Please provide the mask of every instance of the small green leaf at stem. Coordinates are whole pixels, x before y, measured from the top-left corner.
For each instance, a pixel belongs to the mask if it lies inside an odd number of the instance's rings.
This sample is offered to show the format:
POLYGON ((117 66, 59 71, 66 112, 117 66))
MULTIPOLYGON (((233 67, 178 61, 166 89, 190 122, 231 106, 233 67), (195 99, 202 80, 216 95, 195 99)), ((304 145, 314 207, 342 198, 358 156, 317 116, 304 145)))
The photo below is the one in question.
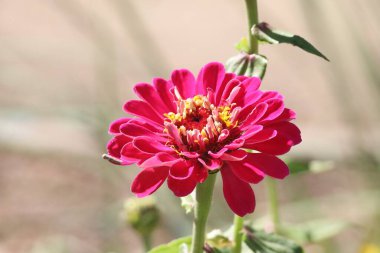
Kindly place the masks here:
POLYGON ((278 30, 272 28, 268 23, 263 22, 253 26, 251 30, 252 34, 258 38, 260 42, 265 42, 271 44, 275 44, 284 43, 299 47, 305 51, 315 55, 321 57, 329 62, 329 59, 317 49, 313 45, 303 38, 297 35, 290 34, 290 33, 278 30))
POLYGON ((182 251, 183 252, 186 247, 186 249, 190 248, 191 243, 192 239, 189 235, 188 237, 184 237, 174 240, 167 244, 158 246, 149 251, 148 253, 177 253, 182 251))
POLYGON ((298 245, 292 241, 276 234, 270 233, 266 233, 262 231, 257 231, 250 227, 246 226, 244 232, 245 230, 245 242, 248 247, 255 253, 303 253, 303 249, 298 245))

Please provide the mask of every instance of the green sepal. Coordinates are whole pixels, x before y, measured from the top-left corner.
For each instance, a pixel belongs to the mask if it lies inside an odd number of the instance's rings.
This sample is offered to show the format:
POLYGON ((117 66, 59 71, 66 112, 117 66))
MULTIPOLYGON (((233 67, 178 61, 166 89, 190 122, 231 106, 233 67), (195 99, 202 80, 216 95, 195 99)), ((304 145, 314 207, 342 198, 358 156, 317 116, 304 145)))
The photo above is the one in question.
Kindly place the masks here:
POLYGON ((263 22, 253 26, 251 30, 252 34, 258 38, 261 42, 265 42, 271 44, 275 44, 284 43, 299 47, 305 51, 315 55, 321 57, 329 62, 329 59, 317 49, 313 45, 303 38, 297 35, 291 34, 290 33, 278 30, 272 28, 268 23, 263 22))
POLYGON ((226 70, 227 72, 234 73, 238 75, 242 75, 252 77, 258 77, 262 80, 264 76, 266 71, 267 63, 267 58, 264 56, 256 54, 248 54, 243 52, 229 59, 226 63, 226 70))
POLYGON ((250 49, 249 42, 247 38, 248 37, 244 37, 235 45, 235 49, 236 49, 240 52, 244 52, 248 53, 250 49))
POLYGON ((303 253, 302 247, 297 244, 293 241, 273 233, 267 233, 260 231, 255 230, 251 227, 246 226, 244 230, 244 241, 249 248, 255 253, 303 253))
POLYGON ((174 240, 167 244, 158 246, 149 251, 148 253, 185 253, 190 251, 188 250, 190 247, 192 239, 191 236, 187 236, 189 237, 184 237, 174 240))

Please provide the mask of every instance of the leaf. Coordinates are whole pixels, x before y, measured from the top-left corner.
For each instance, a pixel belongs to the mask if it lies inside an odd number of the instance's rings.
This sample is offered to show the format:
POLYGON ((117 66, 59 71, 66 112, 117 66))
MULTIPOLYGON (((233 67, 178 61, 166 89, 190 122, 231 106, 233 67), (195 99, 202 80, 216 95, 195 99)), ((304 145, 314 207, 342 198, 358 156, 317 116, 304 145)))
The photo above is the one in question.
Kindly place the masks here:
POLYGON ((298 245, 294 242, 288 239, 278 235, 271 233, 266 233, 262 231, 257 231, 250 227, 246 226, 244 232, 244 241, 249 248, 255 253, 303 253, 303 249, 298 245))
POLYGON ((242 75, 252 77, 258 77, 262 80, 264 76, 266 71, 267 63, 267 59, 265 56, 254 54, 248 54, 243 52, 231 58, 226 62, 226 71, 232 73, 234 73, 238 75, 242 75))
POLYGON ((149 251, 148 253, 186 253, 188 252, 188 248, 190 248, 190 247, 192 239, 189 235, 189 237, 184 237, 174 240, 167 244, 158 246, 149 251))
POLYGON ((348 227, 348 223, 344 221, 334 220, 317 220, 311 221, 301 224, 295 225, 282 226, 280 232, 284 235, 302 244, 319 242, 333 237, 337 235, 341 232, 348 227))
POLYGON ((328 171, 334 169, 335 165, 333 161, 327 160, 319 160, 299 159, 286 159, 285 161, 289 168, 290 172, 292 175, 305 172, 320 173, 328 171))
POLYGON ((324 55, 310 43, 306 40, 300 36, 291 34, 287 32, 276 30, 270 27, 268 23, 263 22, 253 26, 251 30, 252 34, 256 36, 260 41, 269 43, 270 44, 275 44, 284 43, 299 47, 305 51, 323 58, 328 61, 330 60, 324 55))
POLYGON ((185 210, 186 214, 190 213, 193 209, 195 206, 195 191, 192 192, 192 193, 184 197, 181 197, 181 208, 182 206, 185 210))
POLYGON ((245 37, 243 37, 235 46, 236 49, 240 52, 249 52, 250 49, 248 39, 245 37))

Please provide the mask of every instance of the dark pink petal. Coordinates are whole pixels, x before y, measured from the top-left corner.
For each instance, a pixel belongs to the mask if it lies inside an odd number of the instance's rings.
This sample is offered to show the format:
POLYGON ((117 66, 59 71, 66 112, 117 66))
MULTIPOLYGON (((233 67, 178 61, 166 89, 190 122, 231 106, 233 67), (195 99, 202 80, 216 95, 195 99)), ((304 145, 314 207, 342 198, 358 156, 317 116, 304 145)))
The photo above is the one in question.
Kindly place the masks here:
POLYGON ((163 79, 159 78, 155 78, 154 80, 153 78, 153 84, 157 91, 157 92, 161 99, 166 105, 169 110, 169 111, 174 112, 176 111, 176 106, 174 102, 176 100, 170 91, 171 87, 172 89, 172 84, 169 82, 163 79))
POLYGON ((241 138, 248 139, 260 132, 263 128, 263 126, 259 125, 254 125, 249 128, 248 129, 248 130, 243 133, 245 134, 242 134, 241 138))
POLYGON ((278 179, 282 179, 289 175, 289 170, 286 164, 280 159, 275 156, 259 153, 251 153, 245 158, 244 162, 246 165, 261 171, 267 175, 278 179))
POLYGON ((243 87, 244 86, 247 93, 251 93, 257 91, 259 88, 261 84, 261 82, 260 78, 256 77, 250 77, 248 78, 242 82, 243 87))
POLYGON ((121 157, 120 157, 123 162, 127 164, 131 164, 135 163, 139 164, 146 160, 147 159, 153 156, 154 154, 147 153, 140 150, 131 143, 126 143, 128 144, 124 145, 121 151, 121 157))
POLYGON ((169 176, 168 179, 167 183, 170 190, 178 197, 183 197, 188 195, 194 190, 197 183, 197 181, 193 178, 191 178, 187 180, 180 180, 173 178, 169 176))
POLYGON ((157 167, 153 168, 147 168, 140 172, 136 177, 133 182, 131 187, 131 191, 138 197, 144 197, 151 194, 157 190, 163 183, 167 177, 168 175, 168 168, 166 167, 157 167))
POLYGON ((162 100, 157 92, 154 87, 149 84, 145 83, 140 83, 135 85, 134 90, 137 95, 143 100, 149 104, 152 108, 160 114, 162 114, 170 112, 166 105, 162 100))
POLYGON ((239 139, 236 139, 232 142, 231 143, 224 146, 226 148, 230 150, 234 150, 239 148, 243 146, 245 142, 246 141, 242 138, 237 138, 239 139))
POLYGON ((221 161, 217 159, 212 159, 198 158, 198 161, 202 164, 204 168, 211 171, 219 169, 222 167, 222 161, 221 161))
POLYGON ((269 140, 273 138, 277 135, 277 131, 273 129, 267 128, 268 129, 263 129, 263 130, 257 133, 250 137, 251 138, 246 139, 244 147, 247 148, 249 148, 249 144, 250 145, 262 142, 269 140))
POLYGON ((228 83, 233 79, 234 79, 236 75, 233 73, 226 73, 222 83, 221 83, 220 87, 216 90, 215 91, 215 105, 219 105, 220 104, 220 100, 222 96, 224 90, 225 90, 227 83, 228 83))
POLYGON ((262 96, 261 97, 257 102, 257 103, 266 102, 271 99, 278 99, 283 100, 284 97, 279 93, 276 91, 264 91, 266 92, 262 92, 262 96))
POLYGON ((182 160, 171 166, 169 173, 170 177, 175 178, 173 179, 183 180, 187 179, 192 176, 193 176, 194 170, 195 169, 193 164, 191 162, 184 160, 182 160))
POLYGON ((148 137, 140 136, 135 138, 134 137, 133 142, 134 146, 138 148, 140 150, 147 153, 151 153, 153 154, 158 153, 164 151, 174 152, 173 149, 172 149, 153 139, 148 137))
POLYGON ((285 108, 282 114, 273 121, 271 122, 291 121, 290 120, 296 119, 296 114, 293 110, 286 108, 285 108))
POLYGON ((274 138, 270 139, 267 141, 254 144, 249 144, 251 145, 245 144, 245 146, 243 147, 259 151, 265 153, 273 155, 282 155, 286 153, 290 150, 293 145, 292 141, 279 134, 277 134, 274 138))
POLYGON ((250 164, 248 159, 244 159, 246 160, 235 162, 229 162, 229 166, 230 166, 234 174, 241 180, 248 183, 254 183, 254 184, 258 183, 264 178, 265 174, 254 166, 250 164))
POLYGON ((177 89, 182 98, 186 99, 187 98, 192 97, 196 95, 195 90, 196 88, 195 83, 195 79, 192 73, 189 71, 185 69, 181 69, 179 70, 175 70, 172 74, 171 79, 174 85, 177 89))
POLYGON ((239 114, 240 117, 238 118, 242 118, 242 122, 240 126, 240 128, 244 130, 247 127, 256 123, 263 117, 267 110, 268 106, 266 103, 260 103, 249 113, 250 114, 243 119, 239 114))
POLYGON ((120 127, 121 125, 126 123, 130 121, 132 119, 130 118, 120 118, 116 120, 110 124, 109 129, 109 133, 112 134, 119 134, 120 132, 120 127))
POLYGON ((124 135, 117 135, 108 142, 107 147, 108 154, 114 157, 119 158, 121 157, 121 151, 124 145, 125 145, 132 140, 131 138, 124 135))
POLYGON ((186 157, 191 159, 198 158, 200 155, 196 152, 183 152, 182 150, 181 154, 186 157))
POLYGON ((291 145, 295 145, 299 144, 302 140, 301 137, 301 133, 298 127, 293 124, 294 123, 286 122, 280 122, 282 123, 278 123, 268 126, 273 129, 274 129, 281 135, 292 142, 291 145))
POLYGON ((260 119, 260 123, 263 122, 270 122, 270 121, 275 119, 282 114, 282 113, 284 109, 284 105, 283 100, 277 99, 271 99, 266 101, 267 105, 268 103, 268 107, 264 116, 260 119))
POLYGON ((210 88, 214 91, 217 92, 219 88, 223 82, 225 75, 225 70, 224 65, 218 62, 213 62, 208 64, 203 67, 198 75, 196 84, 197 86, 197 94, 204 94, 206 93, 208 88, 210 88))
POLYGON ((146 128, 142 125, 137 123, 129 122, 130 123, 123 124, 120 128, 121 133, 123 133, 123 134, 131 137, 144 136, 155 139, 155 140, 160 141, 164 141, 167 139, 157 134, 159 133, 155 133, 150 130, 146 128))
POLYGON ((228 152, 228 149, 226 148, 222 148, 222 149, 215 153, 211 151, 208 151, 208 153, 212 158, 217 159, 221 157, 227 150, 228 152))
POLYGON ((233 151, 224 153, 221 157, 222 160, 227 161, 240 161, 244 159, 247 155, 247 152, 243 150, 235 150, 233 151))
POLYGON ((224 103, 230 95, 233 89, 237 86, 241 84, 241 82, 240 81, 236 79, 231 79, 226 85, 225 89, 224 89, 222 94, 220 98, 220 104, 224 103))
POLYGON ((249 184, 241 180, 234 174, 229 166, 225 165, 221 170, 222 177, 223 183, 223 190, 224 196, 229 206, 234 213, 242 217, 249 213, 253 212, 255 208, 255 198, 254 193, 249 184))
POLYGON ((163 115, 156 114, 158 113, 154 111, 154 110, 147 102, 138 100, 130 100, 124 105, 124 109, 127 113, 144 118, 145 120, 162 125, 163 123, 163 115))
POLYGON ((179 158, 173 154, 171 154, 164 152, 160 152, 162 153, 158 153, 152 157, 151 157, 143 162, 143 163, 139 166, 143 168, 152 167, 156 167, 167 166, 169 167, 178 162, 182 159, 180 158, 179 158))

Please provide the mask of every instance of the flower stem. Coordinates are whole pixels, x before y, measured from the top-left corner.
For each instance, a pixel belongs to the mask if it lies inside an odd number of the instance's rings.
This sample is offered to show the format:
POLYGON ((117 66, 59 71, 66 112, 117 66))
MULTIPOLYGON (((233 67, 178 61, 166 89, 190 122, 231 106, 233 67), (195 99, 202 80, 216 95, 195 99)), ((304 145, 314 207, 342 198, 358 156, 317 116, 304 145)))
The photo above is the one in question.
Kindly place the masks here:
POLYGON ((277 192, 276 183, 274 179, 268 177, 266 180, 267 186, 268 195, 269 201, 269 207, 270 213, 272 220, 274 228, 274 232, 278 232, 278 230, 280 226, 280 220, 278 204, 278 197, 277 192))
POLYGON ((143 235, 142 237, 143 245, 144 243, 145 252, 148 252, 152 247, 151 234, 147 234, 149 235, 143 235))
POLYGON ((258 52, 258 41, 256 37, 252 35, 251 29, 253 25, 258 24, 258 9, 257 0, 245 0, 247 10, 248 22, 248 30, 249 54, 257 54, 258 52))
POLYGON ((240 253, 242 248, 242 239, 243 235, 242 232, 244 220, 244 218, 237 215, 235 215, 234 218, 234 235, 233 233, 234 239, 234 246, 232 250, 232 253, 240 253))
POLYGON ((211 203, 213 193, 213 189, 215 184, 216 178, 217 173, 213 174, 210 174, 205 182, 197 185, 196 190, 196 201, 194 213, 193 232, 191 249, 191 253, 202 253, 205 240, 206 230, 206 225, 211 203))

